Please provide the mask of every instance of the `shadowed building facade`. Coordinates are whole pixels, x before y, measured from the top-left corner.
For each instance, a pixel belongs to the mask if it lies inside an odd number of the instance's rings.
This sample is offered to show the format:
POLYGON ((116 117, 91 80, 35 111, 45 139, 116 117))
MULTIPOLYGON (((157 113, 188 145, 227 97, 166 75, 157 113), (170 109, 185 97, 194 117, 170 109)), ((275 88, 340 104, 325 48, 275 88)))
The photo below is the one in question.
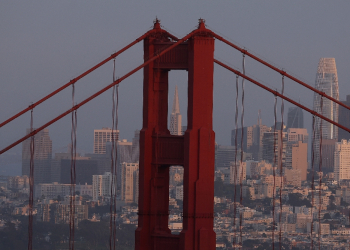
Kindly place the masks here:
MULTIPOLYGON (((339 124, 340 124, 348 128, 350 128, 350 110, 347 109, 341 106, 339 106, 339 120, 338 118, 339 124)), ((339 143, 342 139, 349 140, 350 138, 350 133, 340 128, 339 127, 338 134, 338 141, 339 143)), ((350 106, 350 95, 347 95, 345 101, 342 101, 342 103, 348 106, 350 106)))
MULTIPOLYGON (((51 183, 51 169, 52 147, 52 142, 50 138, 48 129, 44 129, 37 133, 34 138, 34 153, 33 157, 34 161, 34 184, 45 183, 51 183)), ((30 176, 30 157, 31 159, 30 147, 31 139, 29 138, 22 143, 22 175, 30 176)), ((28 134, 30 133, 30 129, 27 129, 26 133, 28 134)))
POLYGON ((299 107, 291 107, 288 109, 287 122, 287 128, 303 128, 304 126, 303 112, 301 108, 299 107))

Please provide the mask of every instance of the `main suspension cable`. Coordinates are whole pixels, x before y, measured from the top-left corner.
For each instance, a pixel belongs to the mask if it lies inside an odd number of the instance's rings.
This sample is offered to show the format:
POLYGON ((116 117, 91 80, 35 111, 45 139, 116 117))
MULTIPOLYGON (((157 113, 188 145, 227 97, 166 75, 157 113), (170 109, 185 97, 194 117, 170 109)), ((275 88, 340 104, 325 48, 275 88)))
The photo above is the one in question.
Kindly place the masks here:
POLYGON ((232 47, 240 52, 245 54, 260 63, 277 72, 285 76, 295 82, 299 84, 324 97, 330 100, 347 109, 348 110, 350 110, 350 106, 345 105, 344 103, 331 96, 330 96, 319 90, 313 87, 294 77, 282 69, 282 70, 263 60, 251 53, 244 48, 240 48, 240 47, 236 45, 215 33, 211 31, 210 31, 213 36, 214 37, 232 47))
MULTIPOLYGON (((297 102, 286 96, 281 94, 277 91, 270 88, 262 84, 248 76, 243 74, 237 70, 236 70, 221 62, 214 58, 214 62, 234 73, 244 78, 250 82, 262 88, 275 95, 280 97, 285 100, 295 105, 296 106, 301 108, 309 113, 318 117, 324 120, 325 121, 330 123, 350 133, 350 128, 348 128, 316 112, 297 102)), ((2 152, 1 150, 0 153, 2 152)))
MULTIPOLYGON (((15 115, 9 118, 0 124, 0 128, 27 112, 31 110, 31 108, 33 108, 39 105, 53 96, 57 94, 68 87, 92 72, 97 69, 99 68, 114 58, 114 59, 119 55, 136 44, 144 39, 155 31, 156 30, 152 29, 147 32, 120 50, 114 53, 107 58, 102 61, 86 71, 59 88, 54 91, 31 105, 31 107, 26 108, 21 111, 15 115)), ((176 41, 179 39, 165 31, 166 34, 174 40, 176 41)))
POLYGON ((90 101, 103 93, 114 86, 118 84, 142 68, 146 66, 169 51, 181 44, 185 41, 190 38, 202 30, 195 30, 184 37, 168 47, 158 53, 137 67, 127 73, 126 74, 97 92, 76 105, 70 109, 59 115, 45 124, 33 131, 29 134, 21 138, 5 148, 0 151, 0 155, 22 142, 27 139, 31 136, 36 134, 45 128, 66 116, 72 112, 72 111, 77 109, 84 105, 90 101))

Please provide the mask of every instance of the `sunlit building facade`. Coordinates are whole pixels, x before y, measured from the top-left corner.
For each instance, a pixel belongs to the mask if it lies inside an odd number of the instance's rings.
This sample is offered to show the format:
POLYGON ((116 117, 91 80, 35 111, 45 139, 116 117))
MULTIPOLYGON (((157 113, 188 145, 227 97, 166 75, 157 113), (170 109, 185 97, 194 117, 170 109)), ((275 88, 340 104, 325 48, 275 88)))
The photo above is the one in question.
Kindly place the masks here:
POLYGON ((337 142, 335 145, 334 162, 334 176, 336 181, 346 180, 350 180, 350 141, 342 140, 341 142, 337 142))
POLYGON ((94 130, 94 146, 93 153, 96 154, 105 154, 106 152, 106 143, 114 141, 117 142, 119 138, 119 130, 113 130, 110 128, 104 128, 100 129, 94 130))

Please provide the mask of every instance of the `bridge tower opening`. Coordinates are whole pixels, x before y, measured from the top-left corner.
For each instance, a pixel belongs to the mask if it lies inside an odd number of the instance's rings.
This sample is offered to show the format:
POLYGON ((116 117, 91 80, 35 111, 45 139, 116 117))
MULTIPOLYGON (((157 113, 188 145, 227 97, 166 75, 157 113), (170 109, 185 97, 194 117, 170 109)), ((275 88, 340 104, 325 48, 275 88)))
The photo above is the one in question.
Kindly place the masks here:
MULTIPOLYGON (((144 67, 143 100, 143 127, 140 133, 139 206, 138 228, 135 233, 135 250, 163 249, 174 250, 214 250, 216 238, 213 230, 214 166, 214 155, 215 135, 213 131, 213 89, 214 39, 205 27, 204 20, 200 19, 198 27, 199 31, 191 38, 179 45, 144 67), (184 135, 170 135, 168 128, 168 74, 169 70, 186 70, 188 74, 188 96, 187 129, 184 135), (173 235, 168 227, 169 203, 169 167, 175 165, 184 166, 183 229, 179 235, 173 235)), ((175 43, 161 28, 158 19, 154 24, 155 32, 144 39, 144 61, 175 43)))

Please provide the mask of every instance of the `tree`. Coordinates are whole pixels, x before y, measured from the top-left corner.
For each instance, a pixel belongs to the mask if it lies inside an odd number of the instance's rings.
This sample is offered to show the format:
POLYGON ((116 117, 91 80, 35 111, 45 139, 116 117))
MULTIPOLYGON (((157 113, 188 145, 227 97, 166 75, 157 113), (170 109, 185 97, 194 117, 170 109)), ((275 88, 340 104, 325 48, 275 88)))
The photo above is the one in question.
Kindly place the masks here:
POLYGON ((335 210, 337 209, 337 207, 334 203, 330 203, 329 207, 328 205, 327 208, 328 211, 335 210))
POLYGON ((331 215, 329 213, 325 213, 323 217, 323 219, 331 219, 331 215))
POLYGON ((224 193, 224 184, 221 178, 217 178, 215 182, 214 183, 214 195, 218 197, 223 197, 224 193))
POLYGON ((299 193, 289 193, 288 196, 288 204, 292 206, 301 206, 312 207, 312 206, 309 200, 305 199, 302 199, 302 195, 299 193))

